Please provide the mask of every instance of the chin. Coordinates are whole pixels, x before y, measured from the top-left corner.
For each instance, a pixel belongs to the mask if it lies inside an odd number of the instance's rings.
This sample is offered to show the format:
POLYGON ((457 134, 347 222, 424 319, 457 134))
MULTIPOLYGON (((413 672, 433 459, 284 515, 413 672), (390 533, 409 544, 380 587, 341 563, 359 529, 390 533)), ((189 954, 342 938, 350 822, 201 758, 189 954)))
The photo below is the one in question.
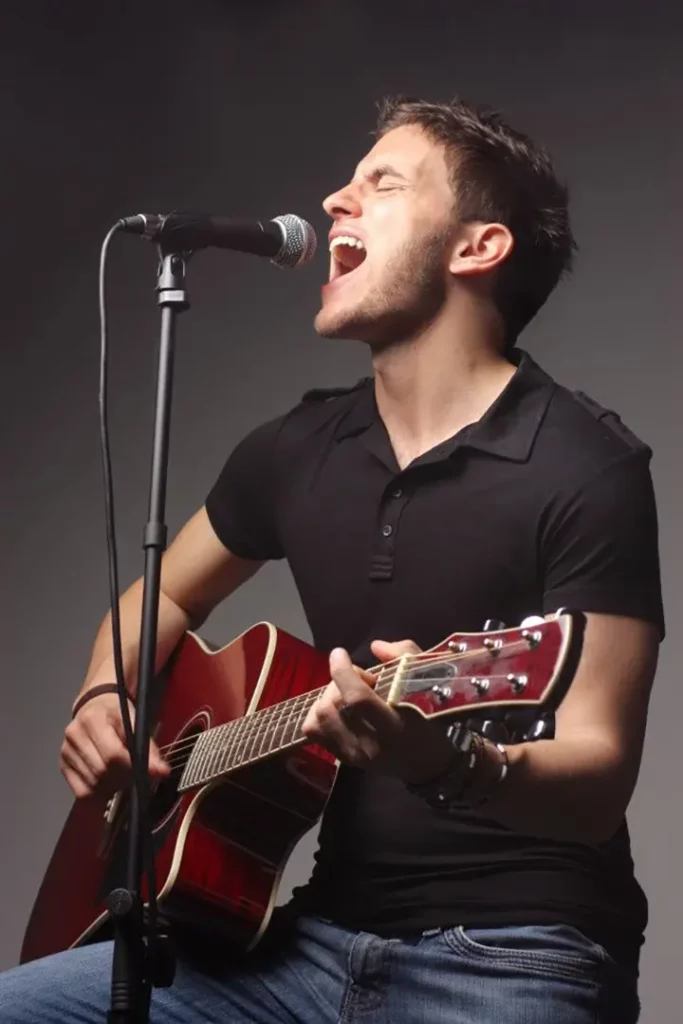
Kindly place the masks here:
POLYGON ((405 341, 412 333, 416 325, 410 316, 389 310, 382 312, 377 311, 372 314, 368 311, 335 309, 323 307, 316 316, 314 326, 318 334, 325 338, 354 340, 366 344, 375 353, 381 352, 405 341))
POLYGON ((358 339, 358 329, 361 325, 359 319, 347 310, 336 310, 323 306, 314 320, 314 326, 317 333, 324 337, 330 338, 349 339, 358 339))

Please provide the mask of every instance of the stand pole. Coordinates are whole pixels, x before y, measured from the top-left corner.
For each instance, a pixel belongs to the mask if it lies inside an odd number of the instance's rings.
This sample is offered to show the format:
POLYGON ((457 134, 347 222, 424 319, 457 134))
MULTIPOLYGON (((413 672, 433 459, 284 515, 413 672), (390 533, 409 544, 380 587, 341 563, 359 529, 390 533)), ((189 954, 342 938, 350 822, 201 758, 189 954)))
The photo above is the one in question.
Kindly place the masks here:
POLYGON ((149 805, 148 762, 150 741, 149 698, 155 673, 161 562, 167 541, 167 528, 164 522, 173 377, 176 315, 189 307, 185 286, 186 254, 162 251, 157 285, 158 303, 161 308, 161 327, 148 515, 143 538, 145 556, 139 663, 134 742, 142 791, 132 788, 130 806, 126 887, 113 890, 107 902, 115 927, 110 1009, 107 1016, 107 1024, 144 1024, 148 1022, 152 986, 170 985, 172 977, 167 951, 163 960, 157 955, 157 936, 149 936, 154 948, 145 942, 142 890, 146 843, 152 839, 143 833, 149 805))

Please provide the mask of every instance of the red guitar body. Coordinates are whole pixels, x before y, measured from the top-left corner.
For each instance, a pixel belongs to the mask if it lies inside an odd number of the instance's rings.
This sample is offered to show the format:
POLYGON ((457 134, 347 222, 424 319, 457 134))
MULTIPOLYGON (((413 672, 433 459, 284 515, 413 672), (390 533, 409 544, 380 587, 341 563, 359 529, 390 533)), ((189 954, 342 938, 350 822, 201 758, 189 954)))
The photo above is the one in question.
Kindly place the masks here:
MULTIPOLYGON (((307 743, 299 730, 307 709, 329 680, 328 656, 266 622, 258 624, 221 650, 212 651, 192 632, 184 636, 153 694, 154 738, 174 770, 155 790, 151 806, 159 910, 166 918, 183 921, 201 931, 216 932, 245 949, 256 944, 266 929, 275 901, 279 880, 292 848, 321 816, 337 774, 337 761, 326 749, 307 743)), ((408 707, 427 718, 484 711, 484 717, 506 716, 515 705, 533 713, 557 706, 572 678, 578 655, 580 635, 576 617, 561 613, 526 628, 501 630, 496 633, 454 635, 429 651, 370 670, 377 680, 374 691, 396 707, 408 707)), ((102 937, 109 919, 104 901, 112 890, 125 884, 127 853, 127 795, 119 792, 111 801, 96 797, 75 802, 54 851, 28 923, 21 953, 22 963, 102 937)))
MULTIPOLYGON (((272 912, 279 878, 292 848, 320 817, 336 777, 337 761, 320 746, 296 746, 261 763, 242 768, 228 778, 191 793, 177 794, 172 780, 166 795, 161 787, 154 802, 158 809, 155 829, 157 886, 160 912, 203 929, 216 930, 246 948, 258 941, 272 912)), ((218 725, 328 683, 328 658, 301 641, 267 623, 257 624, 222 650, 211 652, 194 633, 185 635, 167 676, 157 716, 156 741, 161 748, 197 731, 218 725)), ((105 820, 107 798, 76 801, 60 836, 37 897, 24 938, 20 962, 48 955, 92 939, 109 918, 103 901, 116 884, 123 884, 127 846, 121 810, 109 825, 105 820)))

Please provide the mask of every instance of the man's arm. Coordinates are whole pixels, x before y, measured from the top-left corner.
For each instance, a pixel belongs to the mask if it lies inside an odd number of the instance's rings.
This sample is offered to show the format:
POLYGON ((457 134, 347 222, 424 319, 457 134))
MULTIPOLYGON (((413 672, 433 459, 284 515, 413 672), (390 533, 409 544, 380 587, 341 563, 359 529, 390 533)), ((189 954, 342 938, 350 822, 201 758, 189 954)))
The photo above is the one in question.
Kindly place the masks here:
MULTIPOLYGON (((476 767, 471 793, 474 804, 484 793, 489 797, 482 813, 517 832, 563 841, 596 844, 608 840, 619 826, 635 786, 642 753, 649 696, 658 656, 659 628, 644 621, 592 613, 587 618, 583 652, 578 671, 556 716, 556 738, 506 746, 510 768, 501 786, 494 783, 503 760, 492 744, 486 744, 476 767)), ((409 712, 402 715, 379 698, 354 668, 345 650, 332 653, 330 666, 332 681, 310 710, 302 730, 311 740, 322 743, 344 762, 356 767, 394 774, 410 782, 423 782, 440 775, 453 757, 441 723, 409 712)), ((374 642, 373 649, 382 661, 418 652, 412 641, 394 643, 374 642)))
POLYGON ((485 808, 485 814, 518 832, 565 841, 600 843, 612 837, 621 822, 635 786, 640 766, 650 693, 658 658, 659 630, 655 625, 640 620, 600 614, 588 614, 583 652, 576 676, 556 714, 556 738, 506 747, 511 768, 503 784, 495 788, 485 808))
MULTIPOLYGON (((198 627, 207 617, 212 609, 254 574, 265 563, 239 557, 229 551, 217 537, 203 507, 185 525, 163 556, 161 573, 156 662, 157 670, 163 666, 187 629, 198 627)), ((129 767, 117 695, 103 694, 87 702, 67 727, 60 757, 61 769, 76 797, 89 795, 105 776, 110 776, 115 787, 125 776, 129 767)), ((131 695, 135 694, 142 604, 142 580, 137 580, 123 595, 120 602, 122 646, 126 685, 131 695)), ((97 684, 115 681, 111 631, 111 616, 108 612, 98 631, 85 681, 79 695, 97 684)), ((154 744, 150 752, 150 771, 163 775, 167 770, 154 744)))
MULTIPOLYGON (((556 715, 555 739, 506 746, 510 770, 500 786, 491 787, 504 763, 494 745, 486 744, 467 797, 473 803, 488 791, 493 792, 482 813, 517 831, 568 842, 598 843, 609 839, 618 827, 631 796, 639 770, 650 694, 663 628, 657 542, 656 508, 646 456, 625 456, 592 477, 581 488, 570 486, 544 517, 544 530, 539 547, 546 613, 562 607, 586 610, 587 620, 582 656, 574 679, 556 715)), ((350 765, 395 773, 409 782, 421 783, 440 776, 454 756, 433 724, 414 715, 402 717, 377 698, 353 669, 347 653, 335 651, 331 666, 333 683, 313 707, 303 728, 311 738, 323 743, 350 765), (339 707, 349 708, 340 716, 339 707)), ((375 652, 383 660, 416 651, 413 644, 379 644, 375 652)), ((457 764, 446 786, 455 798, 461 786, 457 764)))
MULTIPOLYGON (((229 551, 216 536, 205 510, 201 508, 184 526, 164 554, 161 567, 156 670, 163 666, 185 631, 200 626, 216 606, 253 575, 265 563, 240 558, 229 551)), ((137 684, 136 678, 142 603, 143 585, 141 577, 122 595, 120 602, 121 633, 125 674, 129 692, 134 695, 137 684)), ((92 686, 115 679, 112 650, 111 615, 108 611, 97 633, 85 681, 79 695, 92 686)))

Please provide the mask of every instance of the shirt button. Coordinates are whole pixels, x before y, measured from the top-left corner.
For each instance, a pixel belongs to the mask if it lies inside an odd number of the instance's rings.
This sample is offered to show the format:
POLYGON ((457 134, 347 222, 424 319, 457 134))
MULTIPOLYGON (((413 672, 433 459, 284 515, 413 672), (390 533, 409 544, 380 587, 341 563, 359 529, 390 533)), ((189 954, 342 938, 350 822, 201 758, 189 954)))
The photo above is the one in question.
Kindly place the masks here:
POLYGON ((394 499, 398 499, 402 497, 404 492, 403 492, 402 488, 398 487, 392 492, 392 496, 394 499))
POLYGON ((393 530, 393 526, 387 524, 382 527, 382 533, 384 537, 388 537, 392 534, 393 530))

